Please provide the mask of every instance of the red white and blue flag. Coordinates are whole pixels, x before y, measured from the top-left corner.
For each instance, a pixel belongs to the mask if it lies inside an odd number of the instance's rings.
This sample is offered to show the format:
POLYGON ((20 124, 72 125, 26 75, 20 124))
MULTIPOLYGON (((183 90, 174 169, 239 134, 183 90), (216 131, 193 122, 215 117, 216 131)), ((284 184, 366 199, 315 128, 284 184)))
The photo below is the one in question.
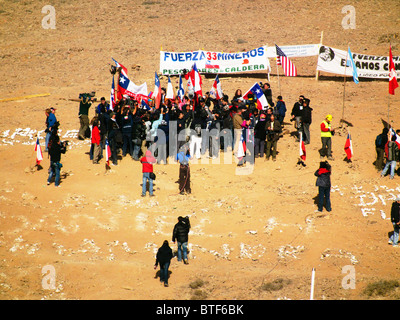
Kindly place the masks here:
POLYGON ((215 64, 209 60, 206 60, 205 64, 205 68, 214 69, 219 69, 219 65, 215 64))
POLYGON ((219 76, 217 74, 214 82, 210 91, 210 96, 214 98, 215 99, 220 100, 223 96, 223 94, 221 84, 219 80, 219 76))
POLYGON ((115 99, 115 92, 114 77, 113 77, 111 89, 110 96, 110 109, 113 110, 114 110, 116 104, 115 99))
POLYGON ((174 99, 174 92, 170 77, 168 74, 168 82, 166 94, 165 99, 170 99, 170 100, 174 99))
POLYGON ((127 76, 127 68, 123 66, 123 65, 119 63, 114 59, 112 57, 112 59, 115 63, 117 68, 121 67, 121 73, 125 76, 127 76))
POLYGON ((396 141, 395 141, 399 148, 400 148, 400 135, 398 135, 392 127, 389 130, 391 137, 395 136, 396 137, 396 141))
POLYGON ((127 95, 135 100, 139 101, 141 99, 147 99, 147 93, 148 95, 147 87, 147 83, 141 84, 143 85, 138 86, 126 76, 122 74, 120 74, 118 86, 119 86, 119 90, 122 95, 127 95))
POLYGON ((350 133, 348 133, 344 148, 344 149, 346 153, 348 161, 349 160, 352 158, 353 154, 353 150, 352 141, 350 133))
POLYGON ((35 146, 36 158, 36 162, 38 166, 43 159, 43 156, 40 144, 39 142, 39 138, 37 136, 37 140, 35 146))
POLYGON ((275 44, 276 49, 277 61, 276 59, 277 65, 282 65, 282 66, 285 76, 297 76, 297 70, 295 66, 290 60, 279 47, 275 44))
POLYGON ((306 159, 306 153, 305 144, 303 138, 302 132, 300 132, 300 136, 299 149, 299 153, 300 157, 304 162, 306 159))
POLYGON ((108 140, 106 137, 105 142, 105 155, 106 165, 109 166, 109 162, 111 155, 111 151, 108 140))
POLYGON ((243 99, 246 99, 247 101, 249 93, 252 93, 256 99, 257 101, 257 109, 262 110, 266 110, 267 106, 268 106, 268 102, 259 84, 257 82, 243 95, 243 99))
POLYGON ((179 75, 179 81, 178 96, 180 100, 180 102, 183 102, 184 95, 184 91, 181 75, 179 75))
POLYGON ((397 81, 396 74, 396 70, 395 65, 393 59, 391 47, 390 45, 389 56, 389 94, 394 95, 395 93, 395 89, 400 86, 399 85, 397 81))
POLYGON ((194 91, 197 95, 202 96, 202 80, 199 72, 196 65, 195 62, 190 72, 185 75, 185 77, 188 81, 188 87, 192 86, 194 91), (189 85, 189 81, 190 79, 190 83, 189 85))
POLYGON ((155 106, 157 110, 160 106, 161 102, 161 90, 159 78, 157 74, 157 72, 155 72, 155 84, 154 91, 151 97, 155 99, 155 106))

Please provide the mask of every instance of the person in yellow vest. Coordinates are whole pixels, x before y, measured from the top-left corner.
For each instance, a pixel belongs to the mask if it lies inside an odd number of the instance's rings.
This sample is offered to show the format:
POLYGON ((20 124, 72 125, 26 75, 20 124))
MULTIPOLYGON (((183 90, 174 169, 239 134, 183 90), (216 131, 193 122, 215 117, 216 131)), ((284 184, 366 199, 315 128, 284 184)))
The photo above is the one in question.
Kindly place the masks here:
POLYGON ((321 159, 323 159, 326 155, 328 159, 329 160, 334 160, 332 156, 331 145, 332 147, 332 136, 335 132, 335 130, 331 128, 332 115, 328 114, 325 119, 320 125, 321 133, 322 148, 319 150, 321 159))

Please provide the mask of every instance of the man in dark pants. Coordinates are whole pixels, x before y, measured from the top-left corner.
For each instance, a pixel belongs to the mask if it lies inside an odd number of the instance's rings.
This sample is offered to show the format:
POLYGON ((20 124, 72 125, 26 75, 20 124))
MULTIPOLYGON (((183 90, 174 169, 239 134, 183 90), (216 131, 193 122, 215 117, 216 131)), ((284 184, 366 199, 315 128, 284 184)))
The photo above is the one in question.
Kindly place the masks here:
POLYGON ((173 257, 172 249, 170 247, 167 240, 165 240, 162 245, 158 250, 156 256, 156 260, 155 264, 154 269, 156 269, 158 264, 160 265, 160 281, 163 282, 165 287, 168 287, 168 271, 170 264, 171 260, 173 257))
POLYGON ((181 261, 183 255, 183 258, 184 264, 188 264, 187 253, 188 239, 188 235, 191 227, 189 218, 188 216, 184 217, 180 216, 178 218, 178 223, 174 226, 172 238, 172 242, 175 243, 176 240, 177 242, 178 250, 177 261, 181 261))
POLYGON ((384 167, 385 155, 385 146, 388 141, 388 134, 389 130, 388 128, 384 128, 381 134, 380 134, 376 137, 375 144, 377 156, 375 163, 375 166, 378 171, 382 171, 384 167))
POLYGON ((184 191, 188 194, 192 193, 191 192, 190 183, 190 171, 189 164, 190 156, 186 153, 188 153, 188 148, 184 144, 180 149, 179 153, 177 155, 177 161, 178 161, 180 165, 179 174, 179 191, 181 195, 184 195, 184 191))
POLYGON ((269 160, 269 158, 272 152, 272 160, 276 162, 277 147, 277 143, 279 139, 279 135, 281 131, 281 126, 278 120, 276 120, 274 115, 272 114, 270 118, 271 120, 266 123, 267 140, 266 155, 266 160, 269 160))
POLYGON ((318 186, 319 193, 318 198, 318 212, 322 212, 324 200, 325 200, 326 209, 329 213, 331 210, 330 192, 331 186, 331 165, 326 161, 322 162, 320 162, 320 166, 318 170, 313 174, 317 177, 316 186, 318 186))
POLYGON ((399 237, 400 223, 400 197, 397 197, 395 201, 393 203, 391 209, 391 221, 393 225, 394 229, 393 235, 390 237, 389 244, 391 243, 394 247, 399 247, 398 244, 399 237))

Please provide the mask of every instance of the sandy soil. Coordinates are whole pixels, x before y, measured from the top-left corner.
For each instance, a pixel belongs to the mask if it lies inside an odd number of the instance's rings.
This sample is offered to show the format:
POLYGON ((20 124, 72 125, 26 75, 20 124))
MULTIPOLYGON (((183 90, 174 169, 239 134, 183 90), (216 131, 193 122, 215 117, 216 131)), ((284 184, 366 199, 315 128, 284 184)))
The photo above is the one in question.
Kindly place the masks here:
MULTIPOLYGON (((79 126, 77 103, 60 99, 77 97, 80 92, 96 91, 98 96, 109 96, 111 76, 108 70, 112 57, 128 67, 128 74, 136 84, 147 82, 150 91, 154 85, 154 71, 158 70, 160 49, 182 51, 202 49, 233 51, 248 50, 264 44, 288 45, 318 43, 324 30, 324 44, 344 49, 350 44, 353 52, 387 56, 388 43, 385 39, 396 33, 400 18, 400 4, 397 0, 351 2, 356 7, 357 28, 345 31, 341 26, 343 1, 241 1, 219 2, 205 0, 198 3, 167 1, 69 1, 57 0, 52 3, 56 10, 56 30, 46 30, 41 27, 43 2, 3 1, 0 5, 1 85, 0 99, 50 92, 47 97, 1 102, 0 140, 0 299, 309 299, 312 268, 316 268, 315 299, 368 299, 362 292, 369 282, 398 279, 400 251, 388 245, 388 233, 392 231, 389 208, 395 196, 400 195, 399 177, 380 179, 373 165, 375 158, 374 139, 382 130, 381 118, 388 120, 388 81, 361 81, 357 86, 350 80, 346 82, 345 119, 352 123, 351 131, 355 155, 351 164, 343 161, 347 127, 333 138, 332 213, 315 214, 317 190, 313 173, 319 166, 319 124, 328 112, 333 115, 333 125, 338 127, 343 108, 343 78, 325 74, 315 81, 316 57, 293 59, 299 71, 297 78, 280 77, 281 92, 290 111, 299 94, 309 97, 314 110, 311 128, 311 144, 307 146, 307 167, 297 167, 298 143, 287 133, 278 142, 278 161, 272 163, 257 158, 252 174, 239 175, 235 164, 192 164, 192 196, 177 195, 178 165, 156 165, 156 198, 141 198, 141 165, 126 158, 106 173, 104 163, 93 165, 89 159, 89 141, 82 142, 72 137, 79 126), (44 109, 50 106, 56 107, 62 131, 61 136, 71 141, 70 150, 62 157, 63 171, 61 188, 45 185, 49 160, 46 153, 40 170, 31 169, 35 165, 34 145, 36 132, 44 129, 44 109), (170 240, 173 227, 179 215, 189 215, 192 223, 190 238, 190 265, 178 264, 175 258, 171 264, 170 287, 162 287, 153 268, 155 252, 165 239, 170 240), (343 289, 343 266, 354 266, 356 278, 356 289, 343 289), (50 265, 55 272, 55 289, 47 290, 42 286, 42 268, 50 265), (283 287, 276 291, 261 290, 263 285, 283 278, 283 287), (192 289, 189 284, 200 279, 205 282, 199 289, 192 289)), ((222 88, 230 97, 238 87, 245 91, 256 81, 266 81, 265 73, 222 77, 222 88)), ((394 128, 399 128, 400 91, 390 98, 389 118, 394 128)), ((271 60, 273 68, 270 81, 275 98, 279 92, 275 66, 271 60)), ((394 55, 399 55, 398 37, 391 36, 394 55)), ((212 77, 204 77, 205 88, 211 87, 212 77)))

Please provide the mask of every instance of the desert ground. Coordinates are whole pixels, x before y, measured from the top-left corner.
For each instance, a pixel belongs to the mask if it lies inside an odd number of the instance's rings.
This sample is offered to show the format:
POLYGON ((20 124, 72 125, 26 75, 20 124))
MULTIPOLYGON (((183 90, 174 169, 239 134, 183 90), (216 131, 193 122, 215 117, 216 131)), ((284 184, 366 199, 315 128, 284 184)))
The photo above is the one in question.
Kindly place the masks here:
MULTIPOLYGON (((347 78, 343 103, 344 78, 330 74, 322 74, 315 80, 317 57, 293 58, 299 73, 297 77, 284 77, 280 68, 279 87, 276 67, 273 60, 270 81, 274 98, 281 93, 290 112, 300 93, 311 99, 313 118, 305 168, 297 165, 299 146, 288 133, 279 140, 277 162, 256 159, 252 172, 238 171, 236 164, 197 163, 191 165, 192 195, 178 195, 178 168, 176 164, 156 164, 155 198, 141 197, 141 164, 124 157, 117 165, 106 172, 103 158, 100 165, 93 165, 89 158, 90 142, 77 140, 76 132, 79 128, 78 103, 62 99, 78 98, 78 93, 96 91, 96 97, 109 97, 111 82, 110 66, 112 57, 127 67, 130 78, 137 84, 147 82, 150 91, 154 85, 154 72, 159 70, 159 50, 186 51, 202 49, 229 52, 248 50, 264 45, 291 45, 319 43, 322 30, 324 44, 345 50, 349 44, 353 52, 387 56, 390 41, 394 56, 400 55, 399 30, 400 2, 396 0, 310 1, 145 1, 75 1, 54 0, 51 4, 56 9, 56 29, 44 29, 42 8, 48 2, 4 0, 0 2, 1 99, 48 93, 48 96, 2 101, 0 125, 0 294, 1 300, 140 300, 189 299, 242 300, 310 299, 311 269, 315 269, 315 300, 333 300, 400 299, 400 292, 397 286, 382 294, 368 295, 365 290, 371 283, 398 281, 400 250, 388 245, 388 235, 393 229, 390 219, 391 204, 400 191, 400 176, 381 178, 373 164, 376 156, 374 142, 383 127, 381 119, 400 129, 400 89, 388 99, 388 81, 361 79, 359 85, 347 78), (45 152, 40 171, 35 165, 34 145, 37 133, 45 129, 45 108, 55 106, 62 139, 71 141, 67 153, 62 156, 62 188, 46 185, 49 160, 45 152), (315 213, 317 190, 314 173, 320 162, 318 150, 321 146, 319 125, 328 113, 333 114, 333 126, 338 126, 344 109, 344 119, 352 123, 352 127, 345 126, 333 138, 331 212, 315 213), (165 239, 171 241, 173 227, 180 215, 190 217, 192 227, 189 237, 190 249, 188 265, 171 260, 169 288, 162 287, 154 269, 155 253, 165 239), (343 29, 341 8, 349 3, 356 8, 356 29, 343 29), (351 130, 354 153, 352 162, 345 162, 344 146, 347 130, 351 130), (355 286, 347 289, 344 284, 348 266, 355 272, 355 286), (47 270, 54 270, 54 287, 46 288, 47 270)), ((267 81, 266 72, 221 76, 222 88, 231 98, 238 87, 245 91, 256 81, 267 81)), ((214 77, 203 75, 204 88, 210 88, 214 77)), ((288 122, 284 129, 293 131, 293 124, 288 122)), ((166 87, 166 77, 161 77, 161 84, 166 87)), ((44 134, 40 142, 44 151, 44 134)), ((89 117, 95 116, 93 106, 89 117)))

